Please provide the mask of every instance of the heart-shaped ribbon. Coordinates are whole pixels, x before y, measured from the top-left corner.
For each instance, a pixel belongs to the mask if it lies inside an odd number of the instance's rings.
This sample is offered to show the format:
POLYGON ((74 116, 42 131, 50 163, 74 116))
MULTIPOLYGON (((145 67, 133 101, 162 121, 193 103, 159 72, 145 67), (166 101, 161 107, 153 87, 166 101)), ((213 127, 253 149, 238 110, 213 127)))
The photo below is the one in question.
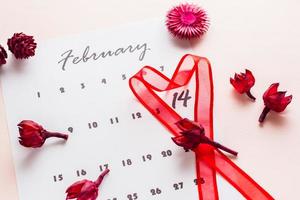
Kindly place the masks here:
MULTIPOLYGON (((204 127, 206 136, 213 140, 213 83, 211 67, 209 60, 203 57, 186 54, 181 59, 171 79, 150 66, 146 66, 129 79, 129 84, 132 91, 136 97, 148 111, 162 123, 175 137, 181 133, 176 123, 183 118, 157 95, 154 91, 161 92, 171 90, 187 85, 195 74, 196 83, 194 109, 194 121, 201 124, 204 127)), ((206 144, 201 144, 194 150, 196 157, 196 166, 197 180, 202 180, 203 184, 198 184, 198 189, 199 199, 210 200, 214 200, 219 199, 216 178, 216 171, 243 195, 246 199, 265 200, 275 199, 241 169, 235 164, 224 154, 221 151, 206 144)))

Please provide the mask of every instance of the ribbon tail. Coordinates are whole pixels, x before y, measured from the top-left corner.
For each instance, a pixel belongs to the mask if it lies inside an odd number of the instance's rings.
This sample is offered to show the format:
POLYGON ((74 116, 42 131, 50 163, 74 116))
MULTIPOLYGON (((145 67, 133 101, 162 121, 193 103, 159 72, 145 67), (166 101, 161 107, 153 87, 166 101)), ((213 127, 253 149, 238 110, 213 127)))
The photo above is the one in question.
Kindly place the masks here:
POLYGON ((239 167, 234 163, 225 155, 219 150, 217 148, 215 151, 215 156, 213 161, 211 155, 207 154, 202 154, 201 156, 201 160, 202 160, 212 168, 215 170, 226 180, 242 194, 246 199, 251 200, 274 200, 274 198, 239 167))
POLYGON ((207 163, 202 160, 201 155, 200 157, 198 153, 196 153, 196 169, 197 177, 198 195, 200 200, 217 200, 219 199, 218 195, 218 191, 216 179, 216 170, 207 165, 207 163))

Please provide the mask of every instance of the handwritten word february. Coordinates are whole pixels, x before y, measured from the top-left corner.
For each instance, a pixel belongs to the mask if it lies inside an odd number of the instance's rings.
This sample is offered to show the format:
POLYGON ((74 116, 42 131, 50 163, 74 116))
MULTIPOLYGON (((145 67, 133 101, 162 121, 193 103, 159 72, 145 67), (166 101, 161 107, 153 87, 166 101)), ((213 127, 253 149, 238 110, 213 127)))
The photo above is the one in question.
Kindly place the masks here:
POLYGON ((62 59, 60 60, 59 60, 58 64, 62 64, 62 70, 66 71, 66 67, 69 63, 76 64, 83 62, 87 62, 91 60, 96 61, 101 58, 104 59, 107 57, 118 56, 122 54, 139 52, 140 53, 138 58, 141 62, 143 60, 145 56, 147 51, 151 49, 147 47, 147 43, 142 43, 144 44, 130 45, 126 46, 128 47, 121 47, 114 50, 103 51, 98 53, 96 52, 90 52, 90 46, 88 46, 84 49, 83 53, 79 56, 73 54, 73 49, 70 49, 61 54, 62 59))

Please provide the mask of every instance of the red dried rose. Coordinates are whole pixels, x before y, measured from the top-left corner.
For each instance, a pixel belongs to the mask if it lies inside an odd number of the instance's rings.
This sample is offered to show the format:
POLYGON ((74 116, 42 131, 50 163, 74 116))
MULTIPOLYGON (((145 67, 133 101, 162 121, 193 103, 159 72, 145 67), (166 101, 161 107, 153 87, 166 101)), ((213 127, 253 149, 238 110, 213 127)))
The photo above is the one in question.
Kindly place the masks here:
POLYGON ((24 120, 18 124, 19 132, 20 136, 19 138, 19 142, 22 146, 27 147, 37 148, 42 146, 47 138, 54 137, 56 137, 61 138, 66 140, 68 139, 68 135, 63 134, 55 132, 50 132, 46 130, 40 125, 33 121, 29 120, 24 120))
POLYGON ((17 59, 27 59, 27 58, 35 55, 35 50, 37 45, 34 40, 33 36, 29 36, 23 33, 15 33, 12 38, 8 39, 7 46, 8 44, 9 49, 14 55, 17 59))
POLYGON ((259 122, 263 122, 266 116, 271 110, 276 112, 280 112, 284 111, 289 104, 292 100, 292 95, 288 96, 285 96, 286 92, 287 91, 278 91, 279 83, 273 83, 265 92, 263 96, 265 107, 259 118, 259 122))
POLYGON ((6 63, 7 53, 5 49, 0 45, 0 65, 2 65, 6 63))
POLYGON ((84 180, 78 181, 73 184, 69 187, 68 187, 66 191, 67 195, 66 200, 70 199, 85 200, 94 200, 97 198, 98 194, 98 189, 101 183, 105 176, 105 175, 109 173, 109 169, 106 169, 98 178, 96 181, 84 180))
POLYGON ((257 99, 252 95, 250 91, 252 87, 253 87, 255 83, 255 79, 251 71, 247 69, 246 68, 245 73, 243 73, 237 74, 236 72, 234 78, 230 78, 230 82, 235 89, 235 90, 241 94, 246 93, 248 97, 252 99, 253 100, 257 99))
POLYGON ((237 156, 238 153, 210 139, 206 136, 205 135, 205 131, 203 127, 190 120, 186 118, 184 118, 176 123, 177 127, 181 130, 181 135, 172 138, 175 144, 182 147, 186 150, 194 150, 200 144, 207 144, 220 149, 229 153, 235 156, 237 156))

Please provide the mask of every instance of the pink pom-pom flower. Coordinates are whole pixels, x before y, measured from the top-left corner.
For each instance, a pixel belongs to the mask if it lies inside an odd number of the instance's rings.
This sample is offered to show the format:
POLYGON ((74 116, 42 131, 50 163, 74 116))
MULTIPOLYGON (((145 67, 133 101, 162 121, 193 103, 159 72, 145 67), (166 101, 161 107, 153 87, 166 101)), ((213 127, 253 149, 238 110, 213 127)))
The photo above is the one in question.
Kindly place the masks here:
POLYGON ((206 12, 201 8, 200 7, 193 4, 185 3, 186 4, 181 4, 171 9, 167 14, 166 24, 168 29, 172 35, 181 39, 187 39, 198 38, 200 37, 207 32, 209 25, 209 21, 206 12))

